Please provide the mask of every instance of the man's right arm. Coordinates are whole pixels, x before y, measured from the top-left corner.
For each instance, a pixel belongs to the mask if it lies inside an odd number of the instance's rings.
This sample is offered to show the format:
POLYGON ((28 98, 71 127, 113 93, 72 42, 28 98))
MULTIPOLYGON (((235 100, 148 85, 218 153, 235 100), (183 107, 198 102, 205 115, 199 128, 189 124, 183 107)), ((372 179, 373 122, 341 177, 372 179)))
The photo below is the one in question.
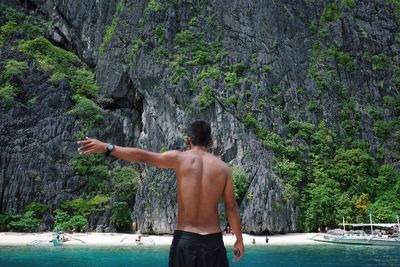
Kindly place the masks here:
POLYGON ((237 239, 234 246, 234 255, 236 256, 232 261, 238 261, 243 257, 244 253, 244 248, 243 239, 241 231, 240 215, 238 206, 234 196, 234 192, 232 174, 228 168, 228 175, 224 191, 225 210, 230 225, 237 239))
MULTIPOLYGON (((142 149, 126 147, 115 146, 114 150, 112 151, 110 155, 125 160, 130 161, 147 163, 159 168, 170 168, 174 169, 177 168, 178 162, 179 151, 168 151, 163 153, 159 153, 148 151, 142 149)), ((78 142, 81 146, 78 150, 80 154, 105 153, 107 144, 96 139, 86 137, 86 139, 78 142)))

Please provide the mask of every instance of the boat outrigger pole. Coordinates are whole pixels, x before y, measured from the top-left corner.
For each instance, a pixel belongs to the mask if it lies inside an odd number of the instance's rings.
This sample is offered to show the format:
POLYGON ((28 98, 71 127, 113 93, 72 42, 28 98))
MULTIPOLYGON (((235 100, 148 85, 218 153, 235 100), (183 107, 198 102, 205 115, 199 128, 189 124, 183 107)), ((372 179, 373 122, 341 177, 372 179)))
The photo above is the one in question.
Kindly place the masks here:
POLYGON ((342 219, 343 217, 343 229, 345 232, 345 219, 343 215, 342 219))
POLYGON ((397 221, 398 235, 400 238, 400 226, 399 219, 399 215, 395 216, 397 217, 397 221))
POLYGON ((373 235, 373 231, 372 220, 372 213, 370 209, 369 212, 370 221, 371 229, 371 235, 373 235))

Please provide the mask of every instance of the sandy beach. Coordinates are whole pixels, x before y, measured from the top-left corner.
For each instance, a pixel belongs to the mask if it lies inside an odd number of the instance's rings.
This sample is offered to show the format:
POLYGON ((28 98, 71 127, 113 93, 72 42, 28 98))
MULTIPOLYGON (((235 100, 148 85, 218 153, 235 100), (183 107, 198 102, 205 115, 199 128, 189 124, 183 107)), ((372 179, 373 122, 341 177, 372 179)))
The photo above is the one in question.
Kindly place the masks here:
MULTIPOLYGON (((108 233, 79 233, 67 234, 66 232, 65 236, 67 240, 66 242, 62 242, 62 245, 71 246, 79 246, 83 245, 92 246, 136 246, 140 245, 145 246, 163 245, 166 246, 171 244, 172 239, 172 235, 143 235, 140 242, 136 241, 138 234, 108 233)), ((53 232, 35 233, 0 232, 0 246, 53 246, 52 240, 53 236, 53 232)), ((243 236, 245 245, 249 246, 258 245, 265 245, 269 246, 274 245, 293 245, 316 244, 319 243, 308 239, 314 235, 313 233, 292 233, 290 234, 268 236, 269 242, 265 242, 266 236, 256 236, 245 234, 243 236), (254 238, 256 244, 251 244, 254 238)), ((232 235, 226 235, 223 237, 225 245, 233 245, 235 241, 235 237, 232 235)))

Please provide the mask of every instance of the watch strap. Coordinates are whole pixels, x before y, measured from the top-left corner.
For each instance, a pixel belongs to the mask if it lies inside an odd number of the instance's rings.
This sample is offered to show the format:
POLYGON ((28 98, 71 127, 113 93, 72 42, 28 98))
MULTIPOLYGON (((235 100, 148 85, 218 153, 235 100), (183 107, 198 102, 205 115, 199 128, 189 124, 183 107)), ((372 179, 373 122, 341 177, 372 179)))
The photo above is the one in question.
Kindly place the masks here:
POLYGON ((114 150, 115 146, 112 144, 107 144, 106 149, 106 156, 109 156, 112 151, 114 150))

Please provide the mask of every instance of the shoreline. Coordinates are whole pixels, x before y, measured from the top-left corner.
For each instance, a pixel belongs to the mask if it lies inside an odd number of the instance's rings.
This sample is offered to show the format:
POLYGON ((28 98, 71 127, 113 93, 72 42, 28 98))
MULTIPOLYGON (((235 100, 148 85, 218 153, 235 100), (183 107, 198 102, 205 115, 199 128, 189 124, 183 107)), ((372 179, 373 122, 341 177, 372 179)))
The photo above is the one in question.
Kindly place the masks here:
MULTIPOLYGON (((64 246, 125 246, 129 247, 134 246, 169 246, 172 241, 172 235, 142 235, 141 241, 136 242, 137 234, 113 233, 99 233, 92 232, 88 233, 75 233, 71 234, 65 233, 67 240, 66 242, 59 242, 64 246)), ((307 239, 315 235, 315 233, 290 233, 288 234, 273 235, 268 236, 269 242, 265 242, 266 236, 243 234, 243 241, 246 246, 263 246, 286 245, 301 245, 318 244, 318 242, 307 239), (256 244, 251 244, 254 238, 256 244)), ((0 232, 0 246, 54 246, 51 240, 53 240, 53 232, 33 233, 7 232, 0 232)), ((233 246, 236 239, 234 235, 223 235, 224 244, 227 246, 233 246)))

